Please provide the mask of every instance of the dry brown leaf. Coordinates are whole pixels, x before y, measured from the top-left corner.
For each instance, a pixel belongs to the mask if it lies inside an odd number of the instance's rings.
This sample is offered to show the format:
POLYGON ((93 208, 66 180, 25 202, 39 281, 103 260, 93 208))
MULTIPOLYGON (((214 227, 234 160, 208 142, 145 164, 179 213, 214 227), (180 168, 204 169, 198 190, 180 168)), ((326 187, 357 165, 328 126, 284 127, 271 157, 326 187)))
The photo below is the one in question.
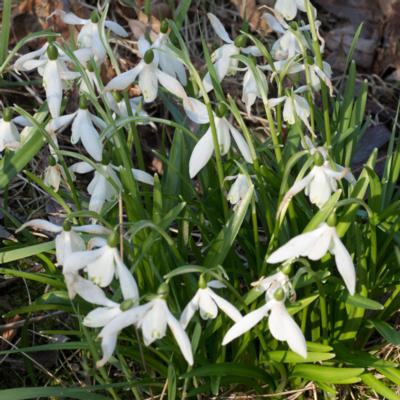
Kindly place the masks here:
POLYGON ((231 3, 236 6, 240 14, 241 18, 248 20, 250 27, 252 31, 258 31, 264 34, 271 32, 271 30, 265 21, 262 17, 263 12, 259 10, 255 0, 231 0, 231 3))

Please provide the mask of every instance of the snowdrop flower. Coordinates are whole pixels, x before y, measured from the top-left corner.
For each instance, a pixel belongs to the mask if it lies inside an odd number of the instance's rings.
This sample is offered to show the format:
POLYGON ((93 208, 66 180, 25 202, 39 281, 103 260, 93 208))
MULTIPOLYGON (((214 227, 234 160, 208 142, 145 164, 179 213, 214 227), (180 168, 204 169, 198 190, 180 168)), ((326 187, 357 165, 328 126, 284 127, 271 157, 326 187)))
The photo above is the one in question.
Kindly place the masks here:
MULTIPOLYGON (((307 12, 307 8, 305 2, 305 0, 277 0, 274 7, 275 11, 276 11, 282 15, 286 20, 292 20, 296 17, 298 10, 302 11, 303 12, 307 12)), ((312 7, 315 15, 316 11, 314 7, 312 7)))
MULTIPOLYGON (((337 190, 337 182, 348 175, 348 169, 343 167, 341 171, 335 171, 330 165, 330 161, 324 161, 319 152, 314 157, 314 166, 309 173, 304 178, 299 181, 295 182, 285 195, 279 208, 278 215, 282 213, 287 207, 292 197, 304 189, 305 193, 309 198, 311 203, 317 205, 317 207, 322 208, 324 204, 328 201, 332 193, 337 190)), ((352 178, 345 178, 352 182, 352 178)))
POLYGON ((46 168, 44 172, 44 176, 43 180, 46 185, 52 187, 56 193, 59 189, 59 188, 61 181, 61 177, 63 173, 61 167, 51 155, 49 158, 49 164, 46 168))
POLYGON ((313 62, 308 65, 310 71, 310 75, 311 85, 315 92, 321 90, 321 81, 323 81, 328 88, 332 97, 333 95, 333 86, 331 81, 332 71, 331 66, 327 62, 323 61, 323 69, 319 68, 317 64, 313 62))
POLYGON ((290 349, 304 358, 308 357, 305 339, 302 331, 288 312, 285 306, 285 299, 287 294, 280 282, 281 277, 275 280, 273 275, 270 279, 266 288, 266 304, 263 306, 251 312, 245 316, 230 328, 224 337, 222 344, 225 345, 251 329, 260 322, 263 318, 268 316, 268 326, 272 336, 279 341, 286 341, 290 349))
POLYGON ((311 260, 315 261, 320 259, 328 252, 334 255, 337 268, 344 281, 347 289, 352 296, 355 292, 356 278, 354 265, 351 256, 339 238, 335 226, 331 226, 326 223, 322 223, 317 229, 298 235, 274 252, 268 257, 267 262, 274 264, 302 256, 307 257, 311 260))
POLYGON ((20 135, 16 126, 16 124, 26 126, 30 123, 20 116, 12 118, 12 113, 11 109, 7 108, 3 111, 3 116, 0 120, 0 152, 3 152, 5 148, 13 150, 17 149, 20 145, 20 135))
POLYGON ((86 271, 90 280, 100 287, 106 287, 111 283, 115 275, 117 275, 117 266, 124 261, 122 261, 117 246, 118 240, 118 236, 116 232, 112 232, 107 240, 101 237, 92 238, 89 242, 89 250, 74 252, 67 257, 65 261, 65 269, 72 272, 77 272, 82 269, 86 271))
POLYGON ((227 200, 234 206, 234 210, 238 206, 239 206, 241 202, 248 192, 251 184, 245 174, 239 174, 234 176, 227 176, 224 180, 230 180, 235 179, 235 180, 229 191, 227 196, 227 200))
MULTIPOLYGON (((82 48, 89 48, 96 62, 99 64, 103 63, 106 57, 106 49, 101 39, 106 40, 105 34, 101 35, 102 28, 100 24, 98 12, 96 10, 92 12, 90 19, 83 19, 70 12, 66 13, 61 10, 56 10, 55 14, 59 15, 64 23, 72 25, 83 25, 83 26, 79 33, 77 38, 78 46, 82 48)), ((124 28, 114 21, 106 20, 104 23, 105 28, 122 37, 126 37, 129 35, 124 28)))
POLYGON ((143 95, 144 100, 146 103, 153 102, 157 96, 159 83, 169 91, 184 101, 187 101, 187 96, 185 91, 181 84, 173 77, 164 72, 159 69, 159 52, 154 50, 153 46, 142 36, 138 41, 139 55, 142 59, 136 67, 121 74, 112 79, 105 87, 106 90, 124 90, 138 78, 138 83, 143 95))
POLYGON ((163 338, 166 334, 167 325, 173 334, 179 347, 185 359, 189 365, 193 365, 193 356, 190 341, 186 333, 181 325, 171 313, 166 302, 164 295, 160 294, 146 304, 134 307, 120 314, 107 324, 101 331, 99 335, 102 339, 103 358, 96 366, 102 366, 110 357, 114 349, 119 332, 127 326, 134 325, 142 330, 144 343, 147 347, 156 340, 163 338))
POLYGON ((79 84, 79 93, 84 94, 91 94, 94 90, 100 93, 101 89, 100 84, 94 71, 93 64, 89 61, 86 66, 86 75, 88 79, 90 87, 88 87, 88 85, 83 77, 82 76, 81 80, 79 84))
POLYGON ((47 58, 43 58, 38 60, 30 60, 24 63, 23 66, 24 70, 29 70, 38 68, 39 72, 43 77, 43 85, 45 89, 48 106, 52 118, 56 118, 60 116, 60 111, 63 94, 63 80, 72 80, 80 77, 80 73, 68 70, 63 59, 59 58, 59 52, 56 45, 49 43, 46 50, 47 54, 47 58))
POLYGON ((280 103, 284 102, 283 113, 283 119, 290 125, 294 125, 297 117, 302 121, 309 130, 313 133, 312 128, 308 120, 310 116, 310 107, 306 99, 298 94, 308 89, 303 85, 288 95, 277 98, 269 99, 268 102, 269 107, 274 107, 280 103))
POLYGON ((176 78, 180 81, 183 86, 186 86, 187 80, 185 69, 183 64, 174 52, 170 49, 171 43, 168 31, 169 27, 168 22, 165 20, 161 22, 160 29, 160 33, 154 41, 153 48, 158 50, 159 64, 159 68, 164 72, 172 77, 176 78))
MULTIPOLYGON (((224 116, 226 112, 226 108, 222 105, 220 105, 214 118, 221 155, 227 154, 230 148, 231 142, 231 134, 241 154, 248 163, 252 163, 252 159, 249 147, 241 134, 224 116)), ((207 131, 197 143, 192 152, 189 162, 189 174, 192 179, 206 165, 211 158, 214 151, 214 147, 211 129, 210 126, 207 131)), ((184 108, 188 117, 194 122, 198 124, 209 124, 210 122, 206 106, 198 100, 190 97, 188 100, 190 107, 184 104, 184 108)))
MULTIPOLYGON (((251 46, 245 47, 246 41, 246 36, 240 35, 234 40, 232 40, 220 20, 212 13, 208 13, 207 15, 214 30, 217 35, 225 44, 218 48, 212 55, 212 59, 217 78, 220 82, 228 75, 232 74, 234 75, 237 71, 239 60, 233 57, 241 53, 258 57, 262 55, 262 54, 256 46, 251 46)), ((208 71, 203 80, 204 87, 207 92, 211 91, 213 88, 211 77, 208 71)))
POLYGON ((210 281, 207 284, 201 276, 199 282, 199 288, 194 296, 187 305, 183 311, 180 318, 180 322, 184 329, 185 329, 196 311, 199 310, 201 318, 205 320, 210 319, 214 319, 218 316, 218 307, 235 322, 239 321, 242 317, 239 311, 229 302, 216 294, 211 288, 223 288, 226 286, 218 281, 210 281))
POLYGON ((262 98, 262 92, 260 89, 260 84, 262 85, 262 89, 266 95, 268 91, 268 84, 267 79, 264 73, 260 67, 256 65, 255 70, 257 74, 258 82, 251 68, 248 68, 244 76, 243 81, 242 101, 246 106, 247 115, 251 115, 251 108, 254 104, 257 98, 262 98))
POLYGON ((71 141, 73 145, 80 141, 89 155, 97 161, 102 161, 103 145, 98 132, 95 127, 96 126, 100 129, 106 129, 106 123, 100 118, 88 111, 88 105, 85 96, 81 96, 78 110, 76 112, 55 118, 47 125, 46 130, 54 132, 60 132, 72 123, 71 132, 72 132, 71 141))

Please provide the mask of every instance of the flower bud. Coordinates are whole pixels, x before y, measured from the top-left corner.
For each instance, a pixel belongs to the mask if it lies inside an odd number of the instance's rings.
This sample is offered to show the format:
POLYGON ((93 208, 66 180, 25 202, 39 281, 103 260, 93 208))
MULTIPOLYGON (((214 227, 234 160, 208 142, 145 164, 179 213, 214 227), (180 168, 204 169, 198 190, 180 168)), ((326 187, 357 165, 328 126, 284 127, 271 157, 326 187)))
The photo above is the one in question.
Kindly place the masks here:
POLYGON ((164 34, 168 32, 169 28, 169 24, 167 20, 165 19, 161 22, 160 27, 160 32, 164 34))
POLYGON ((58 51, 56 47, 51 43, 48 46, 47 51, 47 55, 50 61, 51 60, 57 60, 58 56, 58 51))
POLYGON ((226 116, 227 114, 227 109, 226 105, 222 103, 218 103, 216 110, 216 115, 220 118, 222 118, 226 116))
POLYGON ((4 109, 3 114, 3 120, 6 122, 10 122, 12 119, 13 113, 11 109, 7 107, 7 108, 4 109))
POLYGON ((117 247, 119 240, 119 232, 115 231, 113 231, 108 237, 107 241, 107 245, 110 247, 117 247))
POLYGON ((83 110, 87 110, 88 108, 88 102, 86 96, 82 95, 81 94, 79 101, 79 108, 83 110))
POLYGON ((97 11, 98 10, 93 10, 91 14, 90 19, 92 23, 98 23, 99 21, 99 15, 97 11))
POLYGON ((237 36, 234 41, 234 45, 239 48, 242 48, 246 46, 247 42, 247 38, 244 34, 237 36))
POLYGON ((151 64, 153 62, 154 58, 154 53, 152 49, 148 49, 150 50, 147 50, 143 58, 146 64, 151 64))
POLYGON ((324 162, 324 159, 322 155, 319 151, 318 151, 314 153, 313 157, 314 165, 318 166, 322 166, 324 162))
POLYGON ((334 212, 332 212, 327 219, 326 223, 331 227, 336 227, 337 221, 336 213, 334 212))
POLYGON ((126 311, 130 309, 134 306, 135 303, 133 299, 127 299, 122 302, 119 307, 121 311, 126 311))
POLYGON ((274 293, 274 296, 275 300, 279 301, 283 301, 285 298, 285 294, 283 289, 282 288, 278 288, 274 293))

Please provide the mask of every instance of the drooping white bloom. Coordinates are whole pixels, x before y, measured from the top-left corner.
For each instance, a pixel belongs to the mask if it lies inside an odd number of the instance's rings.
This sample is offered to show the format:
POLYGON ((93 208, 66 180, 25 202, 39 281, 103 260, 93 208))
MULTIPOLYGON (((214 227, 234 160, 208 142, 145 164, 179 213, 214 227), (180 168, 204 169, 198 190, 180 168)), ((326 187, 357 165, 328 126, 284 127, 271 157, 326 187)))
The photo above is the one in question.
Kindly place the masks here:
POLYGON ((159 62, 159 68, 164 72, 172 77, 176 78, 180 81, 183 86, 186 86, 187 82, 186 72, 183 64, 174 52, 170 49, 171 43, 168 32, 160 32, 157 37, 154 41, 153 48, 158 50, 159 62))
MULTIPOLYGON (((102 41, 102 40, 107 40, 104 33, 100 34, 102 29, 97 12, 92 13, 91 19, 83 19, 70 12, 67 13, 61 10, 56 10, 55 14, 59 15, 64 23, 72 25, 83 25, 83 26, 79 33, 77 38, 78 46, 82 48, 86 48, 90 49, 95 60, 99 64, 103 63, 106 57, 106 49, 102 41)), ((103 23, 105 28, 122 37, 128 37, 128 32, 123 27, 114 21, 107 20, 103 23)))
POLYGON ((335 227, 330 226, 326 223, 322 223, 317 229, 298 235, 285 244, 270 255, 267 260, 268 263, 279 263, 294 258, 302 256, 314 261, 320 259, 328 252, 334 255, 337 268, 344 281, 347 289, 352 296, 355 292, 356 281, 354 264, 350 255, 346 248, 341 241, 336 231, 335 227))
POLYGON ((287 20, 293 20, 296 16, 299 9, 301 11, 306 13, 307 9, 305 4, 305 0, 277 0, 275 4, 274 9, 282 15, 287 20))
POLYGON ((299 181, 295 182, 285 195, 278 210, 278 214, 281 214, 287 207, 292 197, 304 189, 305 193, 309 198, 311 203, 316 205, 320 208, 328 201, 332 193, 337 190, 337 182, 348 175, 348 169, 343 167, 341 171, 335 171, 330 165, 330 161, 326 161, 321 165, 315 165, 305 177, 299 181))
POLYGON ((106 90, 124 90, 138 78, 138 83, 142 93, 145 102, 148 103, 154 101, 157 96, 159 83, 169 91, 186 102, 187 98, 186 92, 178 80, 159 69, 159 56, 158 51, 154 51, 153 47, 143 36, 138 40, 139 55, 142 59, 136 67, 121 74, 112 79, 106 86, 106 90))
MULTIPOLYGON (((231 39, 229 35, 220 20, 212 13, 208 13, 207 15, 214 30, 217 35, 225 44, 218 48, 212 55, 212 59, 217 78, 221 82, 227 75, 236 74, 239 60, 233 57, 234 56, 240 54, 241 52, 248 55, 252 55, 257 57, 263 55, 256 46, 243 47, 240 42, 242 38, 245 39, 245 36, 239 36, 235 41, 231 39)), ((207 92, 211 91, 213 88, 211 77, 208 72, 203 79, 203 83, 204 87, 207 92)))
POLYGON ((266 291, 266 304, 246 315, 232 326, 224 336, 222 344, 225 345, 241 335, 248 331, 260 322, 263 318, 268 316, 268 326, 272 336, 279 341, 286 341, 291 350, 305 358, 307 357, 307 350, 304 336, 300 328, 288 312, 285 306, 285 300, 287 293, 284 285, 282 284, 287 277, 283 280, 281 275, 276 274, 271 277, 263 278, 262 289, 266 291), (275 295, 279 292, 280 296, 275 295))
POLYGON ((257 65, 255 70, 257 77, 249 67, 244 76, 243 81, 242 102, 245 102, 247 112, 250 116, 251 112, 251 108, 257 99, 262 97, 262 92, 260 86, 262 84, 262 89, 267 96, 268 90, 268 84, 267 79, 262 69, 257 65))
POLYGON ((48 131, 55 132, 61 132, 72 123, 71 132, 72 132, 71 139, 71 144, 77 144, 80 140, 83 146, 90 156, 97 161, 102 161, 103 145, 96 127, 102 129, 106 129, 106 123, 100 118, 88 111, 87 106, 83 101, 81 101, 82 105, 76 112, 58 117, 50 121, 46 128, 48 131))
POLYGON ((235 180, 229 191, 227 196, 227 200, 235 207, 239 205, 244 198, 248 192, 251 184, 245 174, 239 174, 235 176, 228 176, 224 179, 227 180, 235 179, 235 180))
POLYGON ((3 152, 5 148, 12 150, 16 150, 20 145, 20 135, 16 126, 16 124, 26 126, 30 125, 25 119, 19 116, 11 119, 11 115, 8 115, 10 111, 5 111, 3 116, 0 120, 0 152, 3 152))
MULTIPOLYGON (((231 134, 241 154, 248 163, 252 163, 251 153, 246 141, 238 130, 224 117, 221 118, 214 114, 214 118, 218 141, 220 148, 221 155, 227 154, 230 148, 231 142, 231 134)), ((200 139, 195 146, 192 152, 189 163, 189 172, 191 179, 206 165, 213 155, 214 149, 211 127, 209 127, 205 134, 200 139)), ((190 107, 184 104, 184 108, 188 117, 194 122, 198 124, 209 124, 210 122, 206 106, 198 100, 190 97, 188 100, 190 107)))
POLYGON ((132 308, 122 313, 109 322, 101 331, 99 335, 102 339, 103 359, 96 365, 101 366, 105 364, 113 352, 119 332, 127 326, 134 325, 142 330, 145 345, 148 346, 156 340, 163 338, 166 334, 167 325, 169 327, 185 359, 189 365, 193 365, 193 355, 190 340, 181 325, 171 313, 164 298, 157 297, 146 304, 132 308))
POLYGON ((117 268, 120 263, 123 263, 119 254, 118 248, 113 245, 110 245, 106 239, 99 237, 95 237, 89 241, 89 250, 74 252, 67 257, 65 261, 65 269, 72 272, 76 272, 82 269, 86 271, 90 280, 100 287, 106 287, 111 283, 114 276, 118 276, 117 272, 117 268))
POLYGON ((205 288, 199 288, 194 296, 186 306, 181 315, 180 322, 184 329, 185 329, 196 311, 199 310, 201 318, 205 320, 210 319, 214 319, 218 316, 218 307, 235 322, 239 321, 242 317, 237 308, 214 292, 211 288, 222 288, 226 286, 217 281, 210 281, 205 288))

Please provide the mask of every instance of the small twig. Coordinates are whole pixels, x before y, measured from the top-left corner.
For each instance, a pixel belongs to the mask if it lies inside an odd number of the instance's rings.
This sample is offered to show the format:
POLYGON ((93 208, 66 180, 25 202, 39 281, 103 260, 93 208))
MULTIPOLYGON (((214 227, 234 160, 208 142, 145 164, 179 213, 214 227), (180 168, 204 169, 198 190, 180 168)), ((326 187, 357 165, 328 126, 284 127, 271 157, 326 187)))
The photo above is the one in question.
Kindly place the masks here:
POLYGON ((38 322, 53 316, 63 314, 66 312, 64 311, 55 311, 55 312, 39 316, 34 317, 27 320, 21 320, 14 322, 1 325, 0 326, 0 332, 3 332, 9 330, 18 328, 26 324, 26 322, 35 323, 33 322, 38 322))

